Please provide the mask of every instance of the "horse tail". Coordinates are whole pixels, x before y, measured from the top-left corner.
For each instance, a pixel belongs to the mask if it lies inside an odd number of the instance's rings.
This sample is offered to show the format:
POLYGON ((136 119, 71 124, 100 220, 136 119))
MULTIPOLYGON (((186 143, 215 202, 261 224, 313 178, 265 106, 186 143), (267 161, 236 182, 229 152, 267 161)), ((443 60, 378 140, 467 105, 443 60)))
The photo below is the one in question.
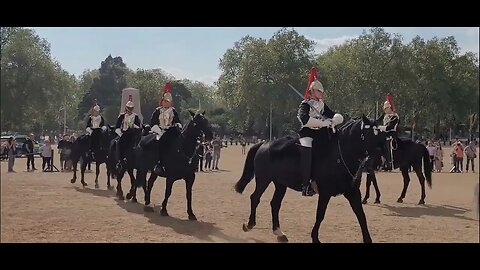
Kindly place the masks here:
POLYGON ((431 188, 432 186, 432 170, 430 160, 429 153, 426 147, 422 145, 423 151, 423 163, 424 171, 428 186, 431 188))
POLYGON ((253 179, 254 175, 254 162, 255 156, 258 150, 263 143, 263 142, 256 144, 249 149, 245 163, 243 173, 240 179, 235 185, 235 191, 241 194, 250 181, 253 179))

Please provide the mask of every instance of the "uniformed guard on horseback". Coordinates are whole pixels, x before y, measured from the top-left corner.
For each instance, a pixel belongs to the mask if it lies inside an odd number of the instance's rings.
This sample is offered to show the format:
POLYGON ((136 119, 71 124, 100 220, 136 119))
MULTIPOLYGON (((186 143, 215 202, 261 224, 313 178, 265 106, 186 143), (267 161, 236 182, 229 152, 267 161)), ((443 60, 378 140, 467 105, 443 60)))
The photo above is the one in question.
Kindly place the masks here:
MULTIPOLYGON (((159 105, 153 113, 150 121, 151 129, 154 133, 158 134, 158 140, 160 140, 163 134, 169 129, 173 127, 182 129, 182 125, 180 120, 178 114, 175 109, 172 105, 173 98, 171 92, 171 86, 169 82, 167 82, 164 89, 164 92, 160 101, 159 105)), ((154 172, 158 174, 163 174, 164 171, 162 159, 161 157, 154 168, 154 172)), ((161 151, 165 149, 161 149, 161 151)))
POLYGON ((398 135, 396 130, 399 123, 399 117, 397 113, 395 113, 395 109, 393 103, 392 96, 388 93, 383 108, 384 112, 383 121, 383 125, 379 126, 380 131, 386 132, 387 137, 386 150, 386 169, 391 170, 394 168, 393 163, 393 152, 396 148, 398 135))
MULTIPOLYGON (((310 196, 315 195, 310 182, 312 167, 312 145, 313 139, 319 135, 315 133, 321 133, 328 132, 328 128, 339 124, 343 122, 343 116, 332 111, 323 101, 324 91, 323 85, 317 79, 317 72, 315 68, 312 68, 310 74, 309 80, 305 94, 304 99, 301 103, 298 112, 297 117, 301 123, 301 130, 299 131, 301 148, 302 193, 303 196, 310 196)), ((328 136, 321 136, 321 138, 328 138, 328 136)))
POLYGON ((127 138, 125 138, 124 133, 136 132, 141 130, 141 122, 139 117, 134 111, 134 104, 132 100, 132 95, 129 95, 129 99, 125 106, 125 112, 120 114, 118 118, 117 117, 116 129, 115 131, 119 137, 118 141, 116 145, 116 149, 117 157, 118 161, 116 165, 117 170, 120 171, 126 164, 126 159, 124 149, 128 147, 134 148, 135 137, 133 134, 127 138))
MULTIPOLYGON (((104 118, 100 114, 100 108, 98 104, 96 99, 94 99, 92 108, 91 108, 89 117, 88 117, 87 121, 86 130, 87 134, 91 136, 91 149, 99 149, 100 145, 100 140, 101 130, 106 130, 105 122, 104 118)), ((94 159, 94 154, 92 150, 91 155, 92 153, 92 159, 94 159)))

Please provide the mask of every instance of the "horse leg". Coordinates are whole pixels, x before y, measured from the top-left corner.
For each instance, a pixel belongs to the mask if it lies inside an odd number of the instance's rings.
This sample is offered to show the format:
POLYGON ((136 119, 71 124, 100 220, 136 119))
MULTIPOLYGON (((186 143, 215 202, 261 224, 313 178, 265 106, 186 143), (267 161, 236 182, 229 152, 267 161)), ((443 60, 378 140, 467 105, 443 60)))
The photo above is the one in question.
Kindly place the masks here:
POLYGON ((122 200, 126 199, 124 197, 122 188, 121 183, 123 177, 126 170, 123 168, 122 168, 117 175, 117 194, 116 192, 117 197, 121 200, 122 200))
POLYGON ((98 177, 100 172, 100 163, 98 162, 96 162, 96 173, 95 184, 95 188, 98 189, 99 187, 98 181, 98 177))
POLYGON ((162 203, 162 208, 160 212, 161 215, 164 216, 169 216, 168 213, 166 206, 167 207, 168 200, 171 194, 172 190, 173 182, 174 182, 173 178, 167 178, 166 180, 165 197, 162 203))
POLYGON ((367 174, 366 189, 365 195, 362 201, 363 204, 367 204, 369 197, 370 193, 370 189, 372 181, 371 177, 369 176, 372 174, 367 174))
POLYGON ((83 157, 81 160, 81 167, 80 165, 81 169, 80 171, 81 173, 81 183, 83 186, 84 187, 89 185, 84 181, 84 176, 87 165, 87 163, 83 157))
POLYGON ((273 234, 277 236, 277 241, 282 242, 288 242, 288 239, 286 235, 281 231, 279 221, 279 213, 282 201, 286 192, 287 188, 286 186, 281 185, 274 182, 275 186, 275 191, 272 199, 270 203, 271 207, 272 217, 272 226, 273 234))
POLYGON ((260 199, 262 195, 270 183, 272 181, 266 180, 268 178, 262 178, 256 177, 256 186, 255 191, 251 194, 250 198, 251 202, 251 212, 249 217, 249 221, 247 225, 243 224, 243 230, 246 232, 252 229, 256 224, 256 209, 260 201, 260 199))
POLYGON ((403 199, 405 198, 407 189, 409 184, 410 180, 408 172, 408 168, 403 167, 402 169, 401 167, 401 172, 403 177, 404 185, 402 192, 400 196, 396 202, 403 203, 403 199))
POLYGON ((414 170, 417 175, 418 178, 421 186, 421 198, 418 204, 420 205, 425 204, 425 199, 426 195, 425 190, 425 178, 422 172, 422 167, 420 166, 414 166, 414 170))
POLYGON ((361 201, 361 197, 360 190, 358 189, 354 189, 349 192, 344 194, 344 195, 349 202, 351 207, 355 214, 358 220, 361 230, 364 243, 371 243, 372 241, 368 230, 366 218, 361 201))
POLYGON ((316 221, 313 228, 311 233, 312 243, 320 243, 319 236, 319 231, 320 225, 324 218, 327 206, 331 197, 332 196, 325 194, 321 193, 320 192, 317 206, 316 217, 316 221))
POLYGON ((73 165, 73 178, 71 179, 71 183, 75 183, 77 178, 76 174, 77 168, 77 166, 78 160, 76 161, 74 161, 72 165, 73 165))
POLYGON ((197 220, 197 219, 193 212, 192 207, 192 190, 195 179, 195 175, 196 174, 192 173, 193 174, 185 178, 186 186, 186 191, 187 207, 188 219, 191 220, 197 220))
MULTIPOLYGON (((371 176, 373 185, 375 189, 376 194, 376 198, 374 203, 376 204, 380 203, 380 198, 381 196, 377 181, 375 174, 372 174, 371 176)), ((368 178, 368 175, 367 176, 368 178)))
POLYGON ((136 181, 135 177, 133 173, 133 169, 128 169, 128 173, 130 177, 131 183, 131 187, 129 193, 127 193, 126 198, 127 200, 131 199, 133 203, 135 203, 137 202, 136 195, 136 191, 137 189, 136 185, 136 181))
MULTIPOLYGON (((144 186, 145 200, 145 204, 144 211, 147 212, 153 212, 153 207, 150 207, 151 197, 150 197, 152 189, 153 189, 154 183, 157 178, 157 176, 156 174, 152 172, 149 177, 148 182, 146 186, 144 186)), ((146 174, 145 172, 145 176, 146 178, 146 174)))
POLYGON ((110 190, 114 187, 112 186, 110 181, 111 173, 107 162, 104 164, 106 164, 107 180, 107 189, 110 190))

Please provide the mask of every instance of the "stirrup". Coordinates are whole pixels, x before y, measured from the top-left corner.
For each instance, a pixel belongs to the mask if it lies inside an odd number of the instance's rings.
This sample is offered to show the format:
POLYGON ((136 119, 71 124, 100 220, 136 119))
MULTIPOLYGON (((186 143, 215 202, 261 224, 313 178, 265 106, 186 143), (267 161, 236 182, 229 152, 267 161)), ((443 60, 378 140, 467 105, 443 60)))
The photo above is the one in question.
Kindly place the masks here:
POLYGON ((311 184, 310 184, 306 186, 302 186, 302 196, 313 196, 315 193, 311 187, 311 184))

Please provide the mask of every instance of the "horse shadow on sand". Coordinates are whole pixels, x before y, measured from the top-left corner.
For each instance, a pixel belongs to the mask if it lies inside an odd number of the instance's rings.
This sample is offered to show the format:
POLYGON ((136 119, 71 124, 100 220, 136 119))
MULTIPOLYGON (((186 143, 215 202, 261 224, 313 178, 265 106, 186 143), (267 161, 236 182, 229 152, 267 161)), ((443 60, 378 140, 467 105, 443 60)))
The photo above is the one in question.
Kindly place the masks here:
POLYGON ((390 216, 409 217, 418 218, 424 216, 452 217, 472 221, 476 221, 476 220, 467 216, 472 210, 470 209, 448 205, 426 205, 404 206, 396 206, 384 204, 376 206, 388 209, 391 213, 385 215, 390 216))
POLYGON ((149 222, 160 226, 172 228, 176 233, 195 237, 204 242, 242 243, 247 243, 251 242, 258 243, 263 243, 263 241, 251 238, 245 239, 238 238, 227 235, 219 228, 214 225, 216 224, 202 221, 192 221, 169 216, 160 216, 159 211, 160 213, 161 205, 155 206, 153 212, 145 212, 143 204, 129 202, 116 199, 115 200, 119 206, 128 212, 143 215, 148 218, 149 222))
MULTIPOLYGON (((108 197, 106 198, 113 197, 111 198, 116 197, 115 192, 114 190, 98 189, 91 188, 87 186, 88 187, 81 187, 75 186, 74 189, 79 192, 84 193, 93 194, 91 195, 102 197, 108 197)), ((71 189, 69 186, 68 189, 71 189)))

